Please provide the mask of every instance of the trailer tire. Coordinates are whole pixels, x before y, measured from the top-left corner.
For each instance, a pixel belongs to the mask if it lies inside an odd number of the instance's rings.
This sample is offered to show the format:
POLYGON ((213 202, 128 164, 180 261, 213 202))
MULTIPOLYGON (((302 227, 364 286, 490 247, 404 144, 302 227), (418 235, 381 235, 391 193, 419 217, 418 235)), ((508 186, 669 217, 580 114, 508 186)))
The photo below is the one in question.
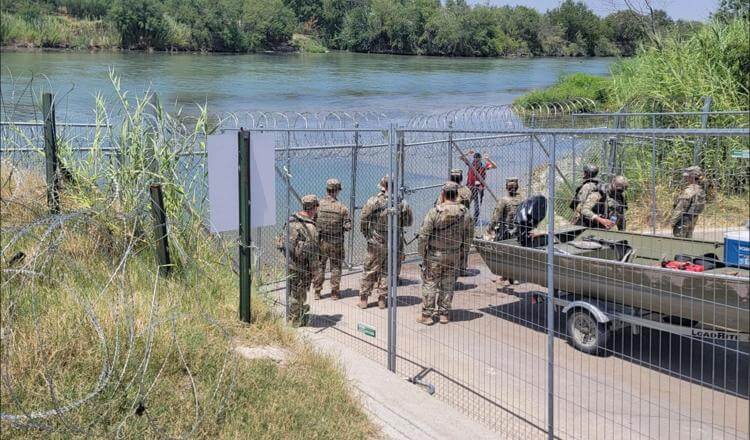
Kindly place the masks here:
POLYGON ((585 353, 600 356, 606 353, 610 337, 610 330, 608 324, 598 322, 594 316, 588 311, 582 308, 576 308, 569 311, 567 315, 566 328, 569 341, 576 349, 585 353))

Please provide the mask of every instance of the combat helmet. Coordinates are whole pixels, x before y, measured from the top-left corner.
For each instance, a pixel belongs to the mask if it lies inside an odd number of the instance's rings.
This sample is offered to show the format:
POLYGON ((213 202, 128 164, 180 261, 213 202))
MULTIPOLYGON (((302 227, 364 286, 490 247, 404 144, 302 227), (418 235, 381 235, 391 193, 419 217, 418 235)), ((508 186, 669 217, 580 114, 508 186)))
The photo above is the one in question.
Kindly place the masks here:
POLYGON ((685 168, 682 173, 683 177, 694 177, 698 179, 702 179, 704 176, 703 169, 699 166, 692 166, 685 168))
POLYGON ((629 184, 629 183, 628 179, 624 176, 620 175, 618 175, 612 178, 611 184, 612 188, 616 191, 618 190, 620 191, 624 191, 628 188, 629 184))
POLYGON ((341 183, 338 179, 334 178, 331 178, 326 181, 326 189, 329 191, 340 191, 342 187, 341 188, 341 183))
POLYGON ((591 179, 595 178, 598 175, 599 169, 596 165, 592 164, 588 164, 583 168, 584 178, 591 179))
POLYGON ((304 196, 301 198, 302 209, 305 210, 310 210, 315 208, 319 206, 319 202, 317 196, 313 194, 309 194, 304 196))
POLYGON ((443 183, 442 192, 446 199, 450 199, 452 200, 456 198, 458 194, 459 185, 456 182, 450 181, 443 183))

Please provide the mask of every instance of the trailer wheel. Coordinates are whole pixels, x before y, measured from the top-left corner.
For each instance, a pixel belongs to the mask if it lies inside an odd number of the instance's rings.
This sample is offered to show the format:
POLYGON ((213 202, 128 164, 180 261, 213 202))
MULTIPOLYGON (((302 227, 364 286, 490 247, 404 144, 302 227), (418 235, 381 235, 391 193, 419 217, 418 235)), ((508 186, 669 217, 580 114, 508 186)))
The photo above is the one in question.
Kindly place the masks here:
POLYGON ((602 355, 606 352, 607 345, 609 341, 610 333, 607 324, 599 323, 590 312, 584 309, 579 308, 569 311, 567 318, 566 326, 570 343, 577 349, 587 354, 602 355))

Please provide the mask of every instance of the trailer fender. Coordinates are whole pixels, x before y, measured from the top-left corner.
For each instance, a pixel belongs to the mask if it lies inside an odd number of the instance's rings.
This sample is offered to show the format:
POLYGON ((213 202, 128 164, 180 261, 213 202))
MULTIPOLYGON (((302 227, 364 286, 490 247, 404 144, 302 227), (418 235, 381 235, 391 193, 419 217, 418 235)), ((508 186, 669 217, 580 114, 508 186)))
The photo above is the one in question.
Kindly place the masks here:
POLYGON ((595 305, 585 301, 573 301, 564 306, 562 310, 563 313, 568 314, 568 312, 572 311, 578 308, 584 309, 591 313, 598 323, 609 323, 611 320, 602 310, 595 305))

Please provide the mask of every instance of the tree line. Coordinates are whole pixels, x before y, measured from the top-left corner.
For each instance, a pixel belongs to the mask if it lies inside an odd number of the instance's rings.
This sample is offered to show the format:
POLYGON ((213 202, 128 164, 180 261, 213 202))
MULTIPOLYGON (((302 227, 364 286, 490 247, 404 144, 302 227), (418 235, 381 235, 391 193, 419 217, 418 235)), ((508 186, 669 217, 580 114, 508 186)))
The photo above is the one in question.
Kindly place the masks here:
POLYGON ((52 0, 18 0, 3 3, 2 10, 31 22, 49 14, 61 14, 84 20, 100 20, 113 27, 121 39, 121 48, 137 49, 247 52, 278 49, 289 45, 294 33, 302 33, 314 38, 329 48, 362 52, 457 56, 630 56, 643 43, 658 37, 661 32, 693 33, 702 24, 671 19, 664 11, 657 10, 648 17, 630 10, 619 11, 601 18, 582 2, 566 0, 558 7, 543 13, 528 7, 469 5, 463 0, 403 0, 52 0))

